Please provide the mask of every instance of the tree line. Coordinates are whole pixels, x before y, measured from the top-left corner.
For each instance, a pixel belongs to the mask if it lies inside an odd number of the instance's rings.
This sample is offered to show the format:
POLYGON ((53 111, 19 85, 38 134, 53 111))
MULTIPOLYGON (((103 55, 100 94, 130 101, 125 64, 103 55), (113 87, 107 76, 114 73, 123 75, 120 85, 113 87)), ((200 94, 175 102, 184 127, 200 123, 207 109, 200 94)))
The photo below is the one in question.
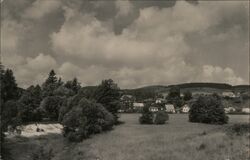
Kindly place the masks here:
POLYGON ((0 101, 1 105, 1 146, 4 141, 4 134, 8 129, 10 127, 14 128, 20 125, 29 123, 40 122, 45 120, 49 121, 58 122, 63 125, 63 132, 65 137, 72 141, 80 141, 88 137, 93 134, 112 129, 114 125, 119 123, 119 118, 117 113, 120 106, 120 90, 116 83, 111 79, 103 80, 98 86, 91 89, 81 87, 80 83, 76 77, 69 81, 65 82, 59 77, 58 78, 54 70, 50 71, 46 80, 42 83, 41 87, 39 84, 30 86, 26 89, 19 88, 16 82, 12 69, 4 69, 2 64, 0 68, 1 90, 1 97, 0 101))

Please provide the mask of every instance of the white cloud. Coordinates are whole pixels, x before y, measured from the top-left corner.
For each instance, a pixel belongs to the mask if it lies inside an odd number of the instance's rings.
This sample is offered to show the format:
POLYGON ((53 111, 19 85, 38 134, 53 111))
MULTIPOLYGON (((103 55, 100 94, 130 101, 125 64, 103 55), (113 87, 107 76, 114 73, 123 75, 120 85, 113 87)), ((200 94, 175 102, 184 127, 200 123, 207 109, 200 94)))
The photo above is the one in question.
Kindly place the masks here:
POLYGON ((31 70, 40 71, 42 71, 52 69, 56 67, 57 65, 57 63, 54 58, 49 55, 45 55, 42 53, 40 53, 37 57, 33 58, 28 57, 26 60, 27 62, 26 67, 31 70))
POLYGON ((204 65, 202 68, 202 72, 197 78, 197 79, 201 79, 204 82, 217 82, 233 84, 244 84, 248 83, 245 81, 240 77, 236 75, 232 69, 227 67, 228 68, 222 68, 218 66, 204 65))
MULTIPOLYGON (((7 66, 14 66, 18 81, 23 85, 33 84, 44 79, 50 69, 54 68, 58 71, 58 75, 67 80, 71 79, 76 76, 85 85, 94 85, 99 83, 103 79, 108 78, 112 78, 122 87, 128 88, 154 84, 168 84, 185 82, 200 81, 225 82, 233 84, 239 84, 246 83, 247 79, 241 77, 235 69, 234 64, 228 60, 240 59, 246 61, 246 51, 240 45, 244 40, 241 35, 243 31, 242 27, 239 23, 227 30, 218 28, 219 24, 224 24, 223 20, 231 18, 243 10, 249 11, 244 2, 206 2, 202 1, 197 5, 193 5, 184 1, 178 1, 174 7, 166 8, 151 7, 140 9, 138 17, 130 19, 127 17, 136 17, 134 6, 128 1, 116 1, 115 5, 117 9, 117 13, 113 15, 113 19, 103 20, 97 18, 95 11, 86 12, 82 12, 79 5, 67 6, 56 0, 36 0, 31 6, 26 9, 22 17, 27 23, 25 27, 17 21, 7 21, 3 24, 4 28, 5 39, 3 45, 3 51, 5 51, 4 59, 7 66), (45 18, 48 14, 58 10, 60 8, 64 9, 64 22, 60 28, 50 35, 52 50, 55 54, 55 58, 49 55, 42 54, 30 56, 27 58, 18 52, 18 48, 23 37, 28 33, 35 34, 24 29, 30 24, 34 24, 36 19, 45 18), (125 27, 120 34, 115 34, 112 22, 118 19, 131 20, 130 25, 125 27), (190 35, 197 37, 197 42, 190 38, 190 35), (232 55, 233 52, 238 53, 238 58, 232 55), (218 62, 218 57, 222 57, 224 61, 218 62), (188 61, 189 57, 195 61, 188 61)), ((95 10, 102 6, 104 2, 97 1, 95 10)), ((237 63, 240 67, 244 66, 240 63, 237 63)), ((247 48, 248 43, 244 48, 247 48)))
POLYGON ((57 68, 57 63, 54 58, 49 55, 45 55, 42 53, 41 52, 38 56, 33 58, 29 57, 22 61, 22 64, 16 65, 15 69, 14 67, 14 72, 17 82, 23 87, 27 87, 31 85, 40 84, 44 81, 51 69, 53 69, 57 68))
MULTIPOLYGON (((212 10, 210 3, 205 3, 195 6, 183 1, 178 1, 175 7, 171 8, 160 9, 156 7, 141 9, 139 17, 127 28, 123 31, 121 35, 115 35, 110 27, 90 14, 82 14, 77 11, 65 9, 67 17, 59 32, 51 34, 52 43, 55 53, 61 56, 68 56, 83 60, 80 63, 89 64, 93 68, 87 68, 79 63, 77 68, 67 63, 61 66, 61 74, 63 74, 63 70, 69 73, 93 75, 89 77, 83 77, 83 81, 90 83, 105 78, 105 76, 109 76, 114 79, 123 87, 127 87, 151 84, 164 84, 197 80, 198 81, 209 81, 226 82, 234 84, 244 83, 242 78, 236 76, 233 70, 228 68, 224 69, 207 65, 201 67, 186 63, 186 58, 192 50, 185 41, 185 34, 197 32, 202 32, 219 23, 221 19, 221 15, 229 9, 223 6, 223 12, 220 11, 221 6, 212 5, 212 10), (107 73, 104 75, 97 71, 103 68, 107 73), (75 69, 79 72, 74 72, 75 69)), ((122 11, 124 14, 129 12, 129 8, 122 8, 127 11, 122 11)), ((221 35, 216 39, 222 39, 227 35, 221 35)))

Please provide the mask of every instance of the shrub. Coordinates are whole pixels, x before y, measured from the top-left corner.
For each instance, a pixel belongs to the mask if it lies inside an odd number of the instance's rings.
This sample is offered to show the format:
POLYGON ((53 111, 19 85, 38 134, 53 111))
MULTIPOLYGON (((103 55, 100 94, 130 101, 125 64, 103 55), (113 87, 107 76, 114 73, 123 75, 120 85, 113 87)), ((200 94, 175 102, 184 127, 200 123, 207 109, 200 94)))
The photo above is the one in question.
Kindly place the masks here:
POLYGON ((41 105, 40 107, 45 111, 47 116, 52 120, 56 120, 57 122, 59 114, 59 110, 62 104, 63 100, 61 97, 57 96, 49 96, 45 98, 44 98, 42 102, 41 101, 41 105))
MULTIPOLYGON (((113 128, 114 123, 114 119, 113 115, 109 112, 100 104, 90 101, 85 98, 83 98, 79 101, 79 100, 80 99, 76 98, 74 99, 80 102, 79 103, 79 104, 74 106, 69 109, 68 113, 64 114, 64 115, 62 119, 62 123, 64 127, 64 136, 65 136, 71 141, 81 141, 81 140, 86 138, 93 134, 100 133, 103 131, 109 130, 113 128)), ((70 100, 71 104, 72 104, 72 99, 70 100)))
POLYGON ((156 114, 154 122, 156 124, 165 124, 167 120, 168 122, 169 119, 169 115, 164 111, 158 111, 156 114))
POLYGON ((204 123, 215 124, 224 124, 228 122, 228 116, 226 116, 221 100, 214 96, 200 96, 193 104, 189 112, 189 121, 192 122, 204 123))
POLYGON ((235 124, 229 127, 228 129, 228 133, 231 134, 242 135, 250 132, 250 124, 248 123, 245 123, 241 124, 235 124))
POLYGON ((140 124, 153 124, 153 113, 149 111, 149 106, 146 105, 144 108, 143 106, 142 115, 139 119, 140 124))
POLYGON ((35 151, 32 155, 32 160, 52 160, 52 159, 54 156, 53 151, 52 149, 46 150, 45 151, 44 147, 40 147, 39 149, 35 151))
POLYGON ((59 110, 59 119, 58 117, 59 122, 62 122, 63 118, 65 115, 66 114, 75 106, 77 106, 80 101, 83 97, 82 95, 78 94, 76 95, 68 98, 63 101, 62 104, 61 108, 59 110))

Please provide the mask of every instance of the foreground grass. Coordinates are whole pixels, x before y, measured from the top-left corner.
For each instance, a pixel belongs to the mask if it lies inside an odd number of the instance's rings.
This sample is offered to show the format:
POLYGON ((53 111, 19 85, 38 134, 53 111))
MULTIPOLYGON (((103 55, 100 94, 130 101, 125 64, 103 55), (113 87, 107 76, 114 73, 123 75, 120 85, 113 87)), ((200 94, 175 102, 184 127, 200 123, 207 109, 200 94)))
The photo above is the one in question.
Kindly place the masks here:
MULTIPOLYGON (((51 134, 51 135, 28 138, 19 137, 9 140, 7 145, 11 150, 12 155, 15 160, 27 160, 31 159, 30 156, 39 146, 47 146, 44 148, 53 148, 54 157, 53 160, 137 160, 208 160, 244 160, 249 159, 249 135, 243 135, 239 136, 226 134, 225 129, 227 125, 222 126, 218 125, 213 125, 193 123, 189 123, 187 115, 170 115, 170 121, 164 125, 139 125, 138 120, 139 114, 123 114, 120 119, 126 123, 116 127, 113 131, 97 135, 80 143, 70 143, 63 139, 62 135, 51 134)), ((238 116, 234 115, 230 117, 230 123, 248 122, 248 116, 238 116)))

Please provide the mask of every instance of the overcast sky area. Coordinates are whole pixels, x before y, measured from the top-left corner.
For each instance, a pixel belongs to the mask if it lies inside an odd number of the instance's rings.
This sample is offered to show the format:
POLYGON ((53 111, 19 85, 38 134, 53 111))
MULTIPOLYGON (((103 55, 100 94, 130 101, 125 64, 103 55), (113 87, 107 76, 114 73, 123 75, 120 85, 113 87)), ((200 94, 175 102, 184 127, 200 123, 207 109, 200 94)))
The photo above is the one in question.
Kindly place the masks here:
POLYGON ((122 88, 135 88, 147 85, 165 85, 192 82, 213 82, 228 83, 234 85, 249 83, 249 1, 201 1, 197 2, 175 1, 164 2, 160 1, 95 1, 69 0, 1 0, 1 60, 4 66, 13 70, 19 86, 24 87, 43 82, 52 68, 65 82, 76 76, 83 86, 100 84, 101 80, 111 78, 122 88))

